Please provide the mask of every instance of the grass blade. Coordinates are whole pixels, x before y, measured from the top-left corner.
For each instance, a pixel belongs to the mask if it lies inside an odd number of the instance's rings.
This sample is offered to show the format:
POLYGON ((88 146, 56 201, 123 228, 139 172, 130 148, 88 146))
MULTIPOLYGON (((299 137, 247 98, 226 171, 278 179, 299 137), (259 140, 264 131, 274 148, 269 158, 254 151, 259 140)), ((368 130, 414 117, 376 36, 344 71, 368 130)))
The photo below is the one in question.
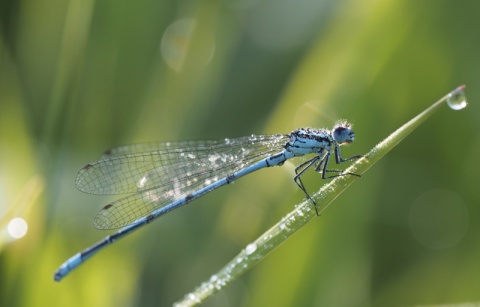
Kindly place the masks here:
MULTIPOLYGON (((269 254, 273 250, 317 215, 311 201, 305 200, 276 224, 243 250, 216 274, 211 276, 209 280, 203 283, 192 292, 186 295, 181 301, 177 302, 174 306, 195 306, 222 289, 240 276, 269 254)), ((421 124, 441 106, 446 102, 452 109, 457 110, 464 108, 466 104, 464 93, 465 86, 460 86, 443 97, 395 131, 372 149, 362 158, 358 160, 344 171, 359 174, 363 174, 421 124)), ((355 176, 341 176, 322 186, 318 192, 312 195, 319 207, 319 213, 323 212, 346 188, 359 178, 355 176)))

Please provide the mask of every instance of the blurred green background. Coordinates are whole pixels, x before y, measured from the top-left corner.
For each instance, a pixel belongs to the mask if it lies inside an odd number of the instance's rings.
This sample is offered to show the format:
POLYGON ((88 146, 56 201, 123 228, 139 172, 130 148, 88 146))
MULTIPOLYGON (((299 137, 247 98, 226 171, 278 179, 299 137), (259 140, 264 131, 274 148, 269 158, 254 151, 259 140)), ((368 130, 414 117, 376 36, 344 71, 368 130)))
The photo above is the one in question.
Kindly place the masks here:
MULTIPOLYGON (((91 222, 100 208, 117 197, 91 196, 75 190, 74 181, 77 171, 112 146, 148 141, 210 139, 269 133, 287 133, 300 126, 329 127, 342 117, 355 123, 356 142, 343 149, 344 156, 363 154, 406 121, 460 84, 467 84, 468 108, 456 113, 445 106, 337 199, 323 215, 309 224, 248 273, 206 302, 204 306, 409 306, 480 301, 480 217, 479 194, 480 116, 477 98, 480 92, 480 2, 435 0, 352 1, 264 0, 187 1, 3 0, 0 5, 0 306, 169 306, 212 275, 242 249, 293 208, 304 196, 292 181, 294 164, 257 172, 164 217, 98 254, 58 284, 53 281, 53 273, 64 260, 112 232, 95 230, 91 222), (28 224, 27 235, 15 241, 8 230, 14 217, 22 217, 28 224)), ((303 180, 312 192, 325 182, 312 171, 303 180)))

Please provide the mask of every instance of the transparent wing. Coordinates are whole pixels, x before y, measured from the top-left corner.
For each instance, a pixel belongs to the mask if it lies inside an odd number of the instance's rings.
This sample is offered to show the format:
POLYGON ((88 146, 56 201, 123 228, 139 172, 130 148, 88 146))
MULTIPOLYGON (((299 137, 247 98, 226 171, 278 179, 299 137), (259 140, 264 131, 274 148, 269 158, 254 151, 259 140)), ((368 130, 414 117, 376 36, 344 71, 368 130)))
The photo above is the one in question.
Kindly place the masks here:
POLYGON ((79 189, 88 193, 105 194, 135 193, 105 206, 98 214, 94 222, 96 227, 100 229, 118 228, 129 224, 139 218, 147 215, 155 210, 208 185, 234 172, 281 150, 288 139, 287 135, 270 135, 268 136, 255 136, 217 141, 205 141, 149 144, 119 147, 107 157, 86 165, 78 174, 76 184, 79 189), (142 150, 151 150, 146 153, 142 150))
POLYGON ((155 142, 149 143, 135 144, 120 146, 109 149, 104 152, 101 159, 116 156, 120 156, 129 154, 142 153, 156 151, 168 150, 179 149, 194 148, 199 146, 212 146, 219 145, 225 143, 227 139, 223 140, 217 140, 195 141, 188 141, 166 142, 155 142))
POLYGON ((289 137, 284 135, 270 135, 266 136, 255 136, 215 141, 203 141, 162 143, 140 144, 120 147, 110 150, 110 155, 84 166, 79 172, 76 179, 76 187, 83 192, 94 194, 122 194, 138 192, 167 184, 176 179, 181 178, 196 177, 199 172, 217 172, 228 166, 234 166, 243 167, 247 161, 254 159, 260 159, 267 156, 275 150, 280 149, 289 137))

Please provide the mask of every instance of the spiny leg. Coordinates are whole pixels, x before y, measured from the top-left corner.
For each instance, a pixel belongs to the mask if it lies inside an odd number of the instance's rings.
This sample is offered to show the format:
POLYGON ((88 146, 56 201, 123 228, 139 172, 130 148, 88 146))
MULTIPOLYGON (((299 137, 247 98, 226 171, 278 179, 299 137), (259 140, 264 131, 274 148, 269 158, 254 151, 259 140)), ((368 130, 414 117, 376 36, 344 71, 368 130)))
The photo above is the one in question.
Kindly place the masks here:
POLYGON ((338 145, 336 145, 335 148, 335 152, 336 164, 339 164, 348 161, 361 158, 364 157, 361 155, 357 155, 347 158, 342 158, 342 155, 340 149, 338 145))
POLYGON ((320 173, 321 170, 322 175, 322 179, 329 179, 333 178, 347 175, 351 175, 359 177, 361 177, 361 175, 349 172, 343 172, 342 170, 334 169, 326 169, 326 165, 324 166, 325 170, 324 170, 321 168, 315 170, 320 173), (341 173, 339 174, 330 176, 326 176, 327 171, 328 172, 330 172, 341 173))
MULTIPOLYGON (((351 175, 359 177, 361 177, 361 175, 349 172, 343 172, 342 170, 334 169, 327 169, 328 164, 329 160, 329 156, 327 156, 324 161, 323 168, 319 165, 316 170, 318 172, 322 171, 322 179, 329 179, 333 178, 347 175, 351 175), (328 172, 332 172, 339 173, 339 174, 326 177, 326 173, 328 172)), ((345 159, 342 158, 340 150, 338 146, 335 147, 335 151, 336 163, 339 164, 350 160, 357 159, 362 157, 364 156, 359 155, 355 156, 345 159)))
POLYGON ((305 194, 308 200, 309 199, 313 204, 318 217, 318 215, 319 215, 316 202, 312 199, 306 190, 301 179, 301 177, 305 172, 307 170, 320 160, 319 164, 322 164, 323 158, 322 160, 320 156, 315 156, 315 157, 301 164, 295 168, 296 177, 295 175, 294 180, 294 181, 305 194))
POLYGON ((324 177, 322 176, 323 179, 329 179, 343 176, 348 175, 359 177, 362 175, 349 172, 344 172, 340 170, 325 170, 325 172, 340 172, 341 174, 334 175, 326 177, 324 177))
POLYGON ((300 176, 309 168, 316 163, 319 158, 319 156, 317 156, 313 158, 309 160, 308 160, 301 164, 296 167, 295 170, 296 175, 294 178, 295 183, 299 186, 302 191, 303 191, 308 195, 302 181, 301 180, 300 176))

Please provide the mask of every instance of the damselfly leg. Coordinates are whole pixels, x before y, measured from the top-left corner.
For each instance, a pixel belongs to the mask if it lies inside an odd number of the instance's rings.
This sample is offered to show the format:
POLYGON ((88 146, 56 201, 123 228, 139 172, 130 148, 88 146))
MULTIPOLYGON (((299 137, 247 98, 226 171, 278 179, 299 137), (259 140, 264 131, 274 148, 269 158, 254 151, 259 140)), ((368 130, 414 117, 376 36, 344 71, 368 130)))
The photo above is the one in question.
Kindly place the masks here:
MULTIPOLYGON (((317 163, 315 171, 322 174, 322 179, 329 179, 342 176, 349 175, 361 177, 361 175, 336 169, 329 169, 327 168, 330 156, 329 152, 323 155, 323 151, 318 154, 318 155, 311 159, 304 162, 295 168, 296 177, 294 177, 294 181, 297 185, 305 194, 307 199, 308 199, 313 203, 317 216, 319 216, 318 207, 314 199, 310 195, 307 191, 301 179, 301 177, 306 171, 317 163), (326 173, 330 173, 333 172, 338 174, 330 176, 326 176, 326 173)), ((357 159, 364 157, 360 155, 353 156, 345 159, 342 158, 341 153, 337 146, 335 149, 336 164, 340 164, 344 162, 357 159)))

